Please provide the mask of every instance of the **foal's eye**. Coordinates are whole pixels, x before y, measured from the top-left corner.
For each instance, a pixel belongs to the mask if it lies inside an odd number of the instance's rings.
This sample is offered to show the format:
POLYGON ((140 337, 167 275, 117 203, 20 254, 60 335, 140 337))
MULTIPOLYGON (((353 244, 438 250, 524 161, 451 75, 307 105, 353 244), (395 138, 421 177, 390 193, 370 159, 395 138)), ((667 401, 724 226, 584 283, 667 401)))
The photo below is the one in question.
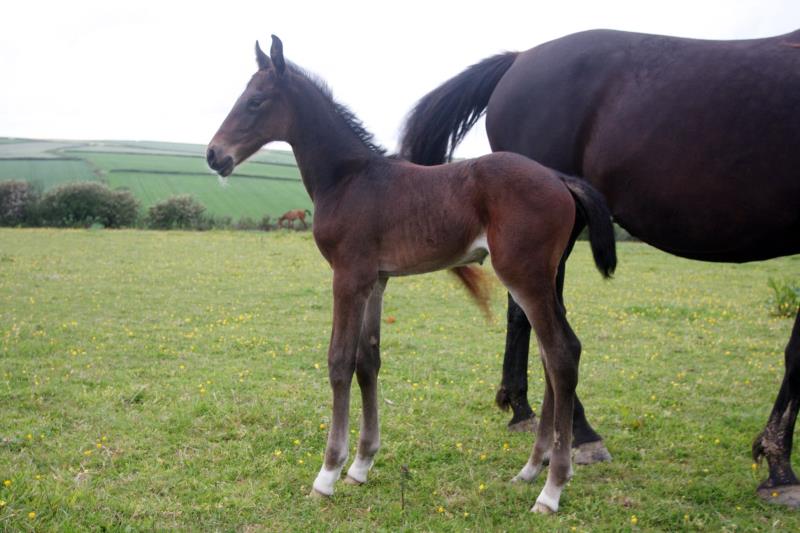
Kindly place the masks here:
POLYGON ((248 111, 256 111, 260 108, 264 101, 263 99, 255 98, 248 100, 247 107, 248 111))

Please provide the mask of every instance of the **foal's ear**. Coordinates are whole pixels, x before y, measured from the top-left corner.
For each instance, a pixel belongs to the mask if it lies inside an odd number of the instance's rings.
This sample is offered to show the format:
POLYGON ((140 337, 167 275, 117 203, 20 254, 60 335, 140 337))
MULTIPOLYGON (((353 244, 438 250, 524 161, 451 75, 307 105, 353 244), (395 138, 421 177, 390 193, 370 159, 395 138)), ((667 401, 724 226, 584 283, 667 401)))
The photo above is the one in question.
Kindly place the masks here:
POLYGON ((272 62, 278 74, 282 75, 285 71, 286 65, 283 54, 283 45, 281 40, 274 34, 272 36, 272 42, 270 54, 272 62))
POLYGON ((258 41, 256 41, 255 47, 257 63, 260 70, 266 70, 271 66, 271 62, 269 58, 261 49, 258 41))

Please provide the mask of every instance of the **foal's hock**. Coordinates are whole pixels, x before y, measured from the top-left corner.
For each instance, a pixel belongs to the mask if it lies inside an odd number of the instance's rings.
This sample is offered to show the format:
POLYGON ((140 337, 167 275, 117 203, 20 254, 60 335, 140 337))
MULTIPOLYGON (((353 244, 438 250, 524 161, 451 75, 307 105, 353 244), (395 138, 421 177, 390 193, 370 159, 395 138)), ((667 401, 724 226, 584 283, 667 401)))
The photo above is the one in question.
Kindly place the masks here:
POLYGON ((323 465, 313 485, 313 493, 330 497, 348 456, 349 395, 354 372, 361 390, 363 407, 357 455, 347 472, 346 482, 364 484, 379 447, 377 381, 379 362, 381 298, 389 277, 454 268, 473 295, 481 292, 470 263, 482 261, 490 252, 497 275, 523 309, 535 329, 547 374, 547 385, 538 437, 528 462, 514 479, 532 481, 541 470, 546 456, 550 465, 547 481, 532 510, 542 512, 556 512, 562 488, 572 473, 570 453, 574 391, 577 384, 580 344, 567 321, 556 291, 556 273, 574 227, 577 196, 581 210, 593 213, 589 222, 598 238, 595 253, 614 258, 614 242, 610 216, 599 195, 573 191, 563 177, 525 157, 505 152, 446 165, 425 167, 385 156, 350 110, 335 102, 323 84, 284 59, 281 41, 274 36, 269 57, 256 45, 258 68, 208 147, 208 164, 222 176, 229 176, 236 166, 268 142, 282 140, 292 145, 305 186, 314 204, 313 234, 318 248, 333 269, 333 324, 328 356, 329 379, 333 392, 333 414, 323 465))

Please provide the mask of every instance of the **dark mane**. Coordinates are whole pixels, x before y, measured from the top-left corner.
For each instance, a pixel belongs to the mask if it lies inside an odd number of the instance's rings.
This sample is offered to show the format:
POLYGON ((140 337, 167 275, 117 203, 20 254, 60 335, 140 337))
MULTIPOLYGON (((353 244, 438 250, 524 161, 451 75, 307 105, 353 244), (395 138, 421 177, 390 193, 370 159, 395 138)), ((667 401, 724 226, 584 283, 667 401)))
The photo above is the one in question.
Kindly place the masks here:
POLYGON ((385 155, 387 151, 385 148, 374 142, 374 134, 368 131, 361 120, 347 106, 336 101, 333 97, 332 92, 326 82, 316 75, 291 62, 287 62, 288 68, 294 73, 306 79, 324 95, 330 102, 335 111, 364 145, 374 152, 381 155, 385 155))

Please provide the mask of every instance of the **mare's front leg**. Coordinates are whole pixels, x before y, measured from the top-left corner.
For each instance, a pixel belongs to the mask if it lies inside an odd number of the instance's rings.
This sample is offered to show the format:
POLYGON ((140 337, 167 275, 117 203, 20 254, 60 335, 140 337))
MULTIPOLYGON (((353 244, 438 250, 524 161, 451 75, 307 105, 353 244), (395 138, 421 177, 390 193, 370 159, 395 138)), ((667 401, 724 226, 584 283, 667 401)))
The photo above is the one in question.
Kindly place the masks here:
POLYGON ((339 477, 348 455, 348 447, 349 401, 352 378, 356 365, 356 357, 359 339, 364 318, 364 312, 367 299, 377 279, 376 272, 368 273, 334 268, 333 290, 334 304, 332 335, 328 355, 329 380, 333 393, 333 415, 326 448, 324 463, 313 485, 312 494, 328 496, 333 494, 335 482, 339 477))
POLYGON ((356 374, 362 397, 362 414, 357 455, 347 472, 346 483, 359 485, 366 482, 368 472, 373 464, 375 456, 380 446, 380 437, 378 413, 378 375, 381 363, 380 358, 380 325, 382 306, 382 298, 387 282, 387 278, 381 278, 375 283, 366 305, 356 360, 356 374))

